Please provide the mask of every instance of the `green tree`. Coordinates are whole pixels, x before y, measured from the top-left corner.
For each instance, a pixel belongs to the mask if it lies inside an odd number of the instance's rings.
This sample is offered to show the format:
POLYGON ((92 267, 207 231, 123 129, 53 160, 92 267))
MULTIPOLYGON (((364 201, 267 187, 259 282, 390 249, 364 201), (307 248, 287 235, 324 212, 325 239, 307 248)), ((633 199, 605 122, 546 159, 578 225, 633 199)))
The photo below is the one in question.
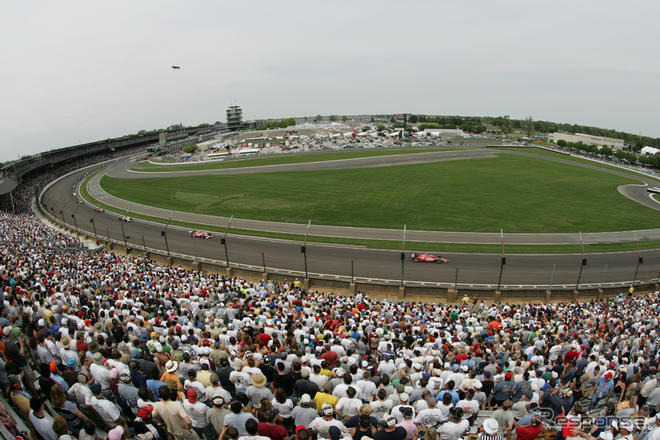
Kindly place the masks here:
POLYGON ((314 119, 314 122, 318 122, 322 120, 322 116, 320 115, 316 115, 314 119))
POLYGON ((494 119, 493 122, 494 125, 499 127, 501 132, 501 133, 505 135, 511 131, 511 123, 510 119, 508 115, 504 115, 506 116, 500 116, 494 119))
POLYGON ((381 132, 386 130, 386 126, 382 124, 379 124, 376 128, 378 132, 381 132))
POLYGON ((362 129, 362 131, 370 131, 371 129, 371 127, 367 125, 365 125, 362 129))
POLYGON ((191 154, 197 151, 198 148, 196 144, 190 144, 183 147, 182 150, 185 153, 191 153, 191 154))
POLYGON ((608 146, 604 146, 600 148, 599 153, 606 156, 612 156, 613 152, 612 148, 608 146))
POLYGON ((418 122, 418 116, 414 114, 411 114, 408 119, 409 122, 414 124, 418 122))
POLYGON ((343 117, 342 115, 342 121, 345 122, 349 119, 348 118, 345 114, 343 117))
POLYGON ((527 134, 527 137, 531 139, 534 129, 534 122, 531 116, 530 116, 524 119, 524 127, 527 134))
POLYGON ((565 140, 561 139, 557 141, 557 145, 562 147, 566 147, 567 146, 567 142, 565 140))
POLYGON ((329 121, 332 122, 336 121, 337 117, 336 115, 332 115, 329 117, 329 121))

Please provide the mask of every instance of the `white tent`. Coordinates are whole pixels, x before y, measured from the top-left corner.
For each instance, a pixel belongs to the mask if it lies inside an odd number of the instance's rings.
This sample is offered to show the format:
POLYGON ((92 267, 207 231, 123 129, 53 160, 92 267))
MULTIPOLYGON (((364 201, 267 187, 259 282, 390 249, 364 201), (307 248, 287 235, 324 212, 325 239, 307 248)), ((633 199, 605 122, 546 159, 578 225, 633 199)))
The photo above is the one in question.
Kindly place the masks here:
POLYGON ((642 148, 641 153, 642 155, 646 155, 648 156, 652 155, 656 155, 660 153, 660 149, 648 146, 646 146, 642 148))

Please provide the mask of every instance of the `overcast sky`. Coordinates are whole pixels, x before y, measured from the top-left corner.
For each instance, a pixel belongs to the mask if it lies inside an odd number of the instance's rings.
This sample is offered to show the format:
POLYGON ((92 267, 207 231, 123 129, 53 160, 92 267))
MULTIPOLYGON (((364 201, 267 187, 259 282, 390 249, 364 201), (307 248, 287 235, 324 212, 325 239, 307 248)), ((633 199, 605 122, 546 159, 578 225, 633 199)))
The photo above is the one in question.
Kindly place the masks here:
POLYGON ((660 137, 660 25, 660 1, 608 0, 336 1, 130 1, 96 2, 85 1, 5 2, 0 15, 0 129, 0 161, 15 159, 22 155, 177 124, 225 121, 226 105, 241 104, 246 119, 313 115, 411 112, 409 113, 509 116, 593 125, 660 137))

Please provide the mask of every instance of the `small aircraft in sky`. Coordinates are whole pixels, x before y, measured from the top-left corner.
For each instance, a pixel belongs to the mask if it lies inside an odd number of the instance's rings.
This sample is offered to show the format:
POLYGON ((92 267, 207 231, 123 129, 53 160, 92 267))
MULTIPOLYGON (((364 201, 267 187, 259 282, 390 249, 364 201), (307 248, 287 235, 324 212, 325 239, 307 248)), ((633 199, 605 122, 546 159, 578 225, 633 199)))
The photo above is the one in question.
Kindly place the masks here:
POLYGON ((176 70, 181 69, 181 67, 176 65, 172 65, 171 68, 176 70))

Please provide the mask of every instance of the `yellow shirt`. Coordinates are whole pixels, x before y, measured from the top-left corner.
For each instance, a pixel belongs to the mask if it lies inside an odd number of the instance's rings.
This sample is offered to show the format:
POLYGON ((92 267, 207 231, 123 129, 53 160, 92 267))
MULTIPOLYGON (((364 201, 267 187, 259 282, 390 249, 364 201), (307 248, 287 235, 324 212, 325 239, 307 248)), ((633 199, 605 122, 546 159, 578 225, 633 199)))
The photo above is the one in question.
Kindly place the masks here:
POLYGON ((202 370, 198 372, 196 376, 196 380, 203 384, 206 388, 207 387, 211 386, 211 379, 210 381, 211 376, 211 372, 207 370, 202 370))

